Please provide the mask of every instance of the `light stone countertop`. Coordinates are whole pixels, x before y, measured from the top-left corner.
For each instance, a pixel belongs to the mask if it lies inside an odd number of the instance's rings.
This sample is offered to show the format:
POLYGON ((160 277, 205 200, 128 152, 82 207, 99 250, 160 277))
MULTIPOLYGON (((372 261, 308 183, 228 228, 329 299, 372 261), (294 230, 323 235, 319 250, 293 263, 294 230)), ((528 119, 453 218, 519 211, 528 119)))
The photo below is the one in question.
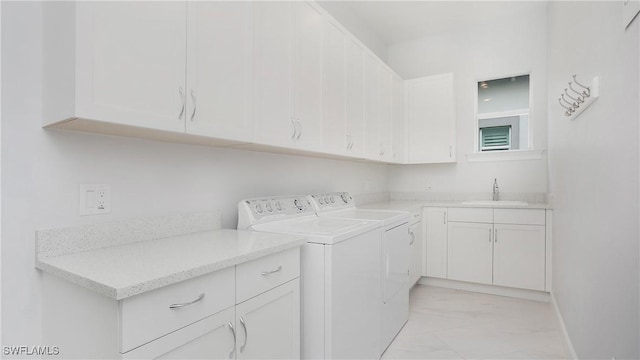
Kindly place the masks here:
POLYGON ((46 272, 50 273, 114 299, 119 300, 162 287, 288 249, 300 246, 306 242, 305 238, 297 236, 225 229, 216 229, 171 237, 131 243, 58 256, 36 259, 36 267, 46 272))
POLYGON ((516 205, 503 203, 471 204, 466 201, 452 201, 430 200, 391 200, 382 202, 372 203, 360 206, 357 208, 369 209, 392 210, 397 210, 410 211, 415 210, 421 207, 453 207, 476 208, 497 208, 520 209, 553 209, 549 203, 541 202, 528 202, 527 205, 516 205))

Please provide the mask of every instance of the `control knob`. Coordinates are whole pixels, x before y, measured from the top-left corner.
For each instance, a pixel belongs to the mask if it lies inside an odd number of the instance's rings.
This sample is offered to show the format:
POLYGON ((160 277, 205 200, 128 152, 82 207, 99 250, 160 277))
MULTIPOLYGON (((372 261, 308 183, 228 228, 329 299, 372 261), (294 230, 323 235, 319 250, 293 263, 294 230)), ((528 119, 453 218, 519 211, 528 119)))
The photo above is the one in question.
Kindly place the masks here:
POLYGON ((256 212, 256 213, 261 214, 263 213, 263 209, 260 203, 256 203, 254 207, 254 208, 256 212))

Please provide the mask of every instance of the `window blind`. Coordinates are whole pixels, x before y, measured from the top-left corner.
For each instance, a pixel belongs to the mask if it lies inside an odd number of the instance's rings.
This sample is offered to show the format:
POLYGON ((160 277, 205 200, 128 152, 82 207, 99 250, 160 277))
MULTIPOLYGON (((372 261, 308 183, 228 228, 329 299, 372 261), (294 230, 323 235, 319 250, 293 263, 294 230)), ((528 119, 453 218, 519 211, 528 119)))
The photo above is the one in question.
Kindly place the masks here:
POLYGON ((481 151, 504 150, 509 150, 511 141, 511 126, 498 126, 494 127, 486 127, 480 129, 481 151))

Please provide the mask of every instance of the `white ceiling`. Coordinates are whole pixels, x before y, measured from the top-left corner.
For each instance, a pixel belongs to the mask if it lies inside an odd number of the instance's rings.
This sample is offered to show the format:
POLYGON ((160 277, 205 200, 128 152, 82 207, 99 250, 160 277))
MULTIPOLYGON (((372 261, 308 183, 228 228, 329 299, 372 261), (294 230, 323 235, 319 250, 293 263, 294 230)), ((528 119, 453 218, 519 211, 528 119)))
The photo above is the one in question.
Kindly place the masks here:
POLYGON ((485 25, 493 22, 516 19, 526 17, 528 13, 546 7, 546 1, 450 1, 344 1, 332 2, 332 6, 341 6, 346 8, 361 20, 386 46, 439 33, 457 31, 485 25))

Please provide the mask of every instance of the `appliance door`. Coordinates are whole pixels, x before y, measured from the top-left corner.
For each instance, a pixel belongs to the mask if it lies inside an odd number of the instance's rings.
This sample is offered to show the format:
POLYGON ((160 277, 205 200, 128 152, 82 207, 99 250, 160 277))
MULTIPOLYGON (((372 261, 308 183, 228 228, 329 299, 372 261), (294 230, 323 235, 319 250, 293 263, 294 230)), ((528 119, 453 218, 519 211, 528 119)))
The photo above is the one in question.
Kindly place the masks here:
POLYGON ((385 231, 383 238, 383 248, 382 252, 383 256, 383 300, 386 305, 399 291, 407 291, 407 287, 409 274, 410 254, 410 242, 409 227, 408 223, 405 223, 385 231))
POLYGON ((325 276, 325 353, 325 359, 376 359, 380 358, 381 312, 380 305, 382 301, 381 278, 381 253, 382 229, 378 228, 374 230, 330 246, 325 246, 326 271, 325 276))

